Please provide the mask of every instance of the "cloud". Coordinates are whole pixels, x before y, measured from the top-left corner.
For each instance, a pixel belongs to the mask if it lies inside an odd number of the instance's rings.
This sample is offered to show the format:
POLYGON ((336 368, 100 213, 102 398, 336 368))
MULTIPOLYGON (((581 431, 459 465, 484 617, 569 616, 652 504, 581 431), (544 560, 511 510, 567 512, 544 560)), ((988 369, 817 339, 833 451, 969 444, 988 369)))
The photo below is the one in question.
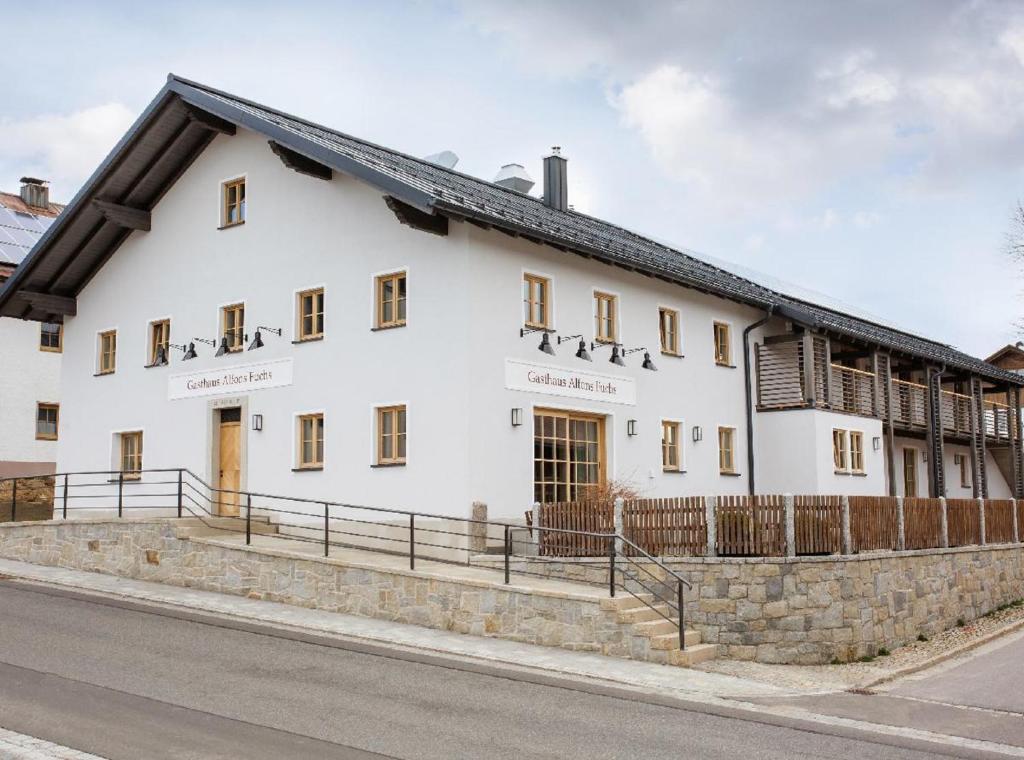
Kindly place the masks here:
POLYGON ((0 120, 0 174, 3 178, 2 189, 16 189, 17 178, 26 174, 49 180, 52 188, 51 197, 59 201, 67 201, 117 142, 135 118, 135 114, 125 105, 116 102, 87 108, 68 114, 43 115, 22 120, 0 120))

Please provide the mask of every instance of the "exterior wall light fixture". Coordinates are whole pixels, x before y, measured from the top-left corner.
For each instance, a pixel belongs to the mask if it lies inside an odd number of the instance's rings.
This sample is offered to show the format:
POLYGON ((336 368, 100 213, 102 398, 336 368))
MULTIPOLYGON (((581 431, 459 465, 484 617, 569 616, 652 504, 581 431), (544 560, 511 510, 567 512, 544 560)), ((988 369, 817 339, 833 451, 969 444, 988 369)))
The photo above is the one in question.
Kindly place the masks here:
POLYGON ((628 419, 627 422, 627 435, 632 437, 637 435, 637 419, 628 419))
POLYGON ((520 338, 533 333, 542 332, 543 334, 541 342, 538 346, 539 350, 550 355, 555 355, 555 351, 550 341, 549 334, 556 332, 547 328, 536 327, 536 328, 527 327, 520 329, 520 338))
POLYGON ((879 451, 881 447, 881 437, 875 436, 872 440, 872 446, 874 451, 879 451))
POLYGON ((579 340, 579 346, 575 356, 580 359, 587 361, 592 361, 592 359, 586 348, 586 343, 582 335, 574 335, 563 337, 559 336, 556 343, 560 345, 564 342, 577 339, 579 340))
POLYGON ((257 326, 254 339, 247 350, 254 350, 263 347, 264 344, 262 338, 261 331, 265 331, 277 335, 279 338, 282 334, 282 328, 274 328, 262 326, 257 326))
POLYGON ((692 438, 693 442, 700 442, 703 437, 702 427, 698 425, 692 426, 692 438))
MULTIPOLYGON (((194 342, 199 342, 208 345, 213 346, 217 345, 216 341, 197 337, 196 336, 190 344, 190 350, 191 356, 187 354, 182 358, 185 359, 196 358, 197 355, 194 349, 194 342)), ((226 345, 226 338, 225 343, 226 345)))
POLYGON ((618 366, 625 366, 620 350, 623 344, 615 343, 603 343, 599 344, 592 342, 590 348, 591 352, 604 347, 611 346, 612 351, 609 362, 617 365, 618 366))
POLYGON ((649 353, 645 347, 627 349, 622 352, 623 357, 629 354, 642 351, 644 352, 644 358, 641 367, 651 371, 658 371, 652 360, 649 353))
POLYGON ((523 425, 523 408, 511 408, 511 426, 516 427, 523 425))
MULTIPOLYGON (((196 357, 195 347, 194 342, 190 342, 188 346, 169 343, 167 348, 174 348, 183 352, 182 360, 188 360, 196 357)), ((167 364, 167 358, 165 355, 162 363, 167 364)), ((158 360, 160 357, 160 352, 158 349, 158 360)))
POLYGON ((263 431, 263 414, 252 414, 252 430, 257 431, 263 431))
POLYGON ((219 357, 230 352, 230 350, 226 336, 222 336, 220 344, 214 356, 219 357))

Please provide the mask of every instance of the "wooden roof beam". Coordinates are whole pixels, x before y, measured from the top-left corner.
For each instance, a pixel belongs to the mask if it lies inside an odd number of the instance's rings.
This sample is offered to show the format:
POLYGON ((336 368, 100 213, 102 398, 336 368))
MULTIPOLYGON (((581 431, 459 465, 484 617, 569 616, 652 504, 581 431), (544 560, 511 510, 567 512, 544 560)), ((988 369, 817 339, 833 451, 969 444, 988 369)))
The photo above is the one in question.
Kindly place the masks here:
POLYGON ((95 208, 109 221, 121 227, 132 230, 145 231, 151 231, 151 213, 147 210, 136 208, 98 199, 92 201, 95 208))
POLYGON ((17 296, 30 305, 33 309, 51 314, 65 316, 75 316, 77 312, 77 303, 75 298, 19 289, 17 296))
POLYGON ((232 136, 236 134, 236 126, 232 123, 220 117, 182 101, 182 104, 186 112, 186 116, 190 121, 202 126, 206 129, 217 133, 232 136))
POLYGON ((413 228, 433 234, 445 237, 448 233, 448 218, 439 214, 428 214, 391 196, 385 196, 385 201, 400 222, 413 228))
POLYGON ((331 168, 288 148, 273 140, 267 141, 271 149, 281 160, 286 167, 304 175, 327 181, 333 180, 333 172, 331 168))

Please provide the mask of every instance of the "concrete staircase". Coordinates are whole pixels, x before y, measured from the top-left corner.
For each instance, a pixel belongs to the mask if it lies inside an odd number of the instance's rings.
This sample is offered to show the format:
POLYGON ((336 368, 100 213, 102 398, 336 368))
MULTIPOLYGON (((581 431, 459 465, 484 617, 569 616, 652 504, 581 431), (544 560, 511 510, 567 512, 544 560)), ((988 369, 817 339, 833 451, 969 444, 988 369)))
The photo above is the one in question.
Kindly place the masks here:
MULTIPOLYGON (((191 536, 218 536, 228 532, 245 534, 246 524, 244 517, 207 517, 189 519, 185 525, 179 528, 179 532, 182 537, 191 536)), ((268 517, 253 514, 250 523, 250 530, 252 535, 276 535, 280 532, 278 526, 270 521, 268 517)))
POLYGON ((642 594, 637 597, 629 595, 603 599, 601 603, 602 608, 615 614, 616 622, 629 626, 633 637, 642 639, 651 650, 665 653, 667 664, 688 667, 716 658, 718 646, 711 644, 702 644, 700 631, 689 629, 684 630, 685 649, 680 648, 678 620, 671 616, 670 608, 665 604, 656 602, 651 594, 642 594))

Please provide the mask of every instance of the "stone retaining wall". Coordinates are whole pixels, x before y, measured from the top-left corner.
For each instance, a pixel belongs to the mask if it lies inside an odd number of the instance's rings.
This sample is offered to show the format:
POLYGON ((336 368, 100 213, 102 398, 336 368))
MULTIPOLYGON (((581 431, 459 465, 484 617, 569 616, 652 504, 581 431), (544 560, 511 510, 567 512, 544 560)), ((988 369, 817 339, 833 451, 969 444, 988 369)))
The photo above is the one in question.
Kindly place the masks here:
MULTIPOLYGON (((1006 603, 1024 598, 1024 544, 821 557, 781 558, 672 558, 664 561, 694 586, 686 592, 686 624, 700 631, 704 642, 718 644, 719 656, 770 663, 819 664, 875 655, 880 647, 892 649, 915 640, 921 634, 930 636, 956 625, 958 620, 971 621, 1006 603)), ((513 571, 526 568, 555 577, 595 583, 607 583, 607 560, 533 561, 522 559, 513 564, 513 571)), ((655 566, 646 565, 662 579, 666 574, 655 566)), ((674 598, 675 588, 666 584, 663 590, 674 598)), ((481 557, 474 560, 484 564, 491 560, 481 557)))
POLYGON ((191 537, 182 520, 130 519, 118 521, 89 519, 0 525, 0 557, 170 584, 485 636, 653 662, 668 662, 669 653, 651 648, 650 639, 632 634, 629 625, 618 622, 614 612, 603 608, 600 594, 589 596, 502 585, 498 574, 494 583, 447 578, 435 573, 377 568, 287 552, 228 545, 214 538, 191 537))

